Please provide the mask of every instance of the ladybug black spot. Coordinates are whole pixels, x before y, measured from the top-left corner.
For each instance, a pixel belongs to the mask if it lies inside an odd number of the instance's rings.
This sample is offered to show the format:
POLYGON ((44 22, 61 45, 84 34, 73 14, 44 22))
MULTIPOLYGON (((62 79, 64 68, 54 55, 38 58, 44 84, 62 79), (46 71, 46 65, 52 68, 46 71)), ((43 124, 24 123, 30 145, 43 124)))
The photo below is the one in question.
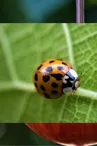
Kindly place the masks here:
POLYGON ((58 73, 59 74, 51 74, 51 76, 52 76, 57 80, 62 80, 62 76, 63 78, 62 74, 58 73))
POLYGON ((50 76, 46 75, 44 77, 43 75, 43 80, 44 82, 48 82, 50 78, 50 76))
POLYGON ((68 65, 64 62, 61 63, 67 66, 68 65))
POLYGON ((52 85, 52 87, 57 88, 58 86, 58 84, 54 82, 50 85, 52 85))
POLYGON ((45 92, 44 91, 44 95, 46 98, 50 98, 50 96, 45 92))
POLYGON ((38 78, 38 75, 36 73, 35 75, 35 79, 37 82, 38 78))
POLYGON ((34 84, 37 89, 37 84, 36 83, 34 84))
POLYGON ((46 68, 46 70, 47 72, 51 72, 52 71, 52 67, 50 66, 46 68))
POLYGON ((55 62, 55 60, 51 60, 51 61, 48 62, 51 63, 55 62))
POLYGON ((52 90, 52 94, 58 94, 58 91, 54 90, 52 90))
POLYGON ((42 85, 39 87, 44 91, 45 91, 45 87, 42 85))
POLYGON ((42 64, 36 69, 39 70, 43 65, 42 64))
POLYGON ((65 69, 61 66, 58 66, 57 69, 59 70, 63 70, 65 69))

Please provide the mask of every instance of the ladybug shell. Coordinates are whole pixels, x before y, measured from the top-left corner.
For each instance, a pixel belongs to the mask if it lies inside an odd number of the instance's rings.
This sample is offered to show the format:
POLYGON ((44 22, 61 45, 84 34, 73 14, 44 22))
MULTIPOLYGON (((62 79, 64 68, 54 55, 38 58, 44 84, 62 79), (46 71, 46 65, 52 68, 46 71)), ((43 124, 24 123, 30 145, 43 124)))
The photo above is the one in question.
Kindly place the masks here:
POLYGON ((50 59, 46 61, 41 64, 36 70, 34 76, 34 84, 36 88, 39 93, 47 98, 60 98, 58 97, 62 96, 62 79, 66 73, 70 68, 72 68, 70 64, 63 60, 55 59, 50 59))

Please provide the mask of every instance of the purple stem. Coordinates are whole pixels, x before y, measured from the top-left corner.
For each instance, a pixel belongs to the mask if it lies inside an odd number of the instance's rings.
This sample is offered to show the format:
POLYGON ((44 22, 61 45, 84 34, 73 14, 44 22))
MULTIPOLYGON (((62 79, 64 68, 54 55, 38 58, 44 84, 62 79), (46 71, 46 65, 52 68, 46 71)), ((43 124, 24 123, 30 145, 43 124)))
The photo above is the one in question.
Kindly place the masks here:
POLYGON ((76 0, 76 19, 77 23, 84 23, 84 0, 76 0))

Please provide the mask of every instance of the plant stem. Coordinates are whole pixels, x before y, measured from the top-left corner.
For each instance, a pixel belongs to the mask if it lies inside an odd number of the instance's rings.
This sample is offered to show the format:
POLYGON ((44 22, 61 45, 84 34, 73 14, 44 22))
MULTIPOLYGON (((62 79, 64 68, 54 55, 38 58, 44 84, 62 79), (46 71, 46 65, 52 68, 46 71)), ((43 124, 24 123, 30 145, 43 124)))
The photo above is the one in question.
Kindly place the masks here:
POLYGON ((84 0, 76 0, 76 19, 77 23, 84 23, 84 0))

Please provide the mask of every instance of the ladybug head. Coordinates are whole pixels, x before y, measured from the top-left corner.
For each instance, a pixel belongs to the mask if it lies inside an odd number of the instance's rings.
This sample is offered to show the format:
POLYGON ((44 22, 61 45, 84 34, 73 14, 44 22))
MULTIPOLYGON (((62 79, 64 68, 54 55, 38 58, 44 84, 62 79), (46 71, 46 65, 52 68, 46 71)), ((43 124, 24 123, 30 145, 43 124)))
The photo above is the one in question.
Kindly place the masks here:
POLYGON ((65 75, 63 78, 63 79, 62 87, 63 93, 69 92, 73 92, 71 91, 78 90, 76 89, 80 86, 79 82, 79 79, 77 74, 74 69, 70 69, 65 75))

